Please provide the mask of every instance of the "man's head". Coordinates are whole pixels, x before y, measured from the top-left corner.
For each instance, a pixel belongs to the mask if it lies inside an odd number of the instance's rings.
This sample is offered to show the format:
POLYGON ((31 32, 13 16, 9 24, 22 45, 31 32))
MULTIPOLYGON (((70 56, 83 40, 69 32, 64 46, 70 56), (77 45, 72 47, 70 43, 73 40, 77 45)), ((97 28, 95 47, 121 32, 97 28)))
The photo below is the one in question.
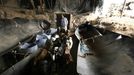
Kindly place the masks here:
POLYGON ((68 29, 67 34, 68 36, 72 36, 72 32, 69 30, 68 29))
POLYGON ((46 30, 50 28, 51 24, 51 23, 46 20, 42 20, 44 21, 41 21, 40 25, 43 30, 46 30))

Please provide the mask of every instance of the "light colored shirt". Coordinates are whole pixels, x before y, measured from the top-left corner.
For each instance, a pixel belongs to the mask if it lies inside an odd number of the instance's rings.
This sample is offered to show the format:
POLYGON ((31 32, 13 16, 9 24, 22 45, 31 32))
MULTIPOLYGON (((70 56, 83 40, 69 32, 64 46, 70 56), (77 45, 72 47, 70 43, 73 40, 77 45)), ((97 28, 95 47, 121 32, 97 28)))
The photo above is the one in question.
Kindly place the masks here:
POLYGON ((79 29, 78 27, 75 31, 75 35, 80 42, 80 38, 81 38, 79 33, 79 29))
POLYGON ((73 44, 72 37, 68 37, 70 38, 66 41, 68 42, 66 43, 69 50, 71 49, 73 44))
POLYGON ((68 21, 66 17, 65 17, 61 19, 61 25, 62 27, 66 27, 68 25, 68 21))

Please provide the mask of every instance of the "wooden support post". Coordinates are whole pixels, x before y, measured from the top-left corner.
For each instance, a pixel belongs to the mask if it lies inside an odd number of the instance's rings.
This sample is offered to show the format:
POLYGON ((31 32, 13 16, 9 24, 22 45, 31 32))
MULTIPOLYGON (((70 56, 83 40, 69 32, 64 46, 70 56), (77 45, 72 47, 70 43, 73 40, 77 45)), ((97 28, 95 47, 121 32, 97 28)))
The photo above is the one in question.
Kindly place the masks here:
POLYGON ((3 7, 4 5, 3 0, 1 0, 1 3, 3 7))
MULTIPOLYGON (((38 0, 40 1, 40 7, 41 13, 43 13, 42 10, 42 0, 38 0)), ((39 10, 39 12, 40 12, 40 11, 39 10)))
POLYGON ((126 0, 124 0, 123 7, 122 8, 120 17, 122 17, 122 16, 124 9, 126 2, 126 0))
POLYGON ((31 3, 33 7, 33 11, 35 15, 36 14, 36 10, 35 7, 34 2, 35 1, 31 0, 31 3))
POLYGON ((44 0, 40 0, 40 4, 42 15, 44 12, 44 0))
POLYGON ((45 2, 46 1, 42 0, 43 6, 43 14, 45 11, 45 2))

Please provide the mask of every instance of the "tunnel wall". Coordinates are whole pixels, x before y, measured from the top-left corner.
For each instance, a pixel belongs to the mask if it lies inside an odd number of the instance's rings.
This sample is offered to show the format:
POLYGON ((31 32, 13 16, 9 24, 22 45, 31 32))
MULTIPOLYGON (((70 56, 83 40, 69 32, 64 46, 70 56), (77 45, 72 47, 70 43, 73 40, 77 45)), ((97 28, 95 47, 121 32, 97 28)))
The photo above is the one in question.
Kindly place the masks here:
POLYGON ((43 6, 44 10, 54 10, 56 12, 72 12, 79 13, 92 12, 96 10, 96 7, 100 7, 99 8, 103 5, 103 0, 36 0, 32 0, 34 1, 33 6, 31 2, 30 0, 8 0, 5 4, 4 2, 4 6, 13 7, 23 9, 33 9, 34 7, 33 7, 34 4, 35 7, 36 8, 38 8, 38 6, 43 6), (43 3, 41 5, 40 1, 43 3))

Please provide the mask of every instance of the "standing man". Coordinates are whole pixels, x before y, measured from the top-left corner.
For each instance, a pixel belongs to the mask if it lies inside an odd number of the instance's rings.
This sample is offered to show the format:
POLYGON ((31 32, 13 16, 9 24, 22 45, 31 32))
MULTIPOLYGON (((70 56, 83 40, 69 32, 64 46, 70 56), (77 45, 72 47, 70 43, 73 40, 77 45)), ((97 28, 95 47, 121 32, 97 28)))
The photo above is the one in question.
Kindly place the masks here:
POLYGON ((65 30, 65 33, 67 31, 68 21, 68 19, 64 16, 62 14, 61 24, 61 28, 65 30))

